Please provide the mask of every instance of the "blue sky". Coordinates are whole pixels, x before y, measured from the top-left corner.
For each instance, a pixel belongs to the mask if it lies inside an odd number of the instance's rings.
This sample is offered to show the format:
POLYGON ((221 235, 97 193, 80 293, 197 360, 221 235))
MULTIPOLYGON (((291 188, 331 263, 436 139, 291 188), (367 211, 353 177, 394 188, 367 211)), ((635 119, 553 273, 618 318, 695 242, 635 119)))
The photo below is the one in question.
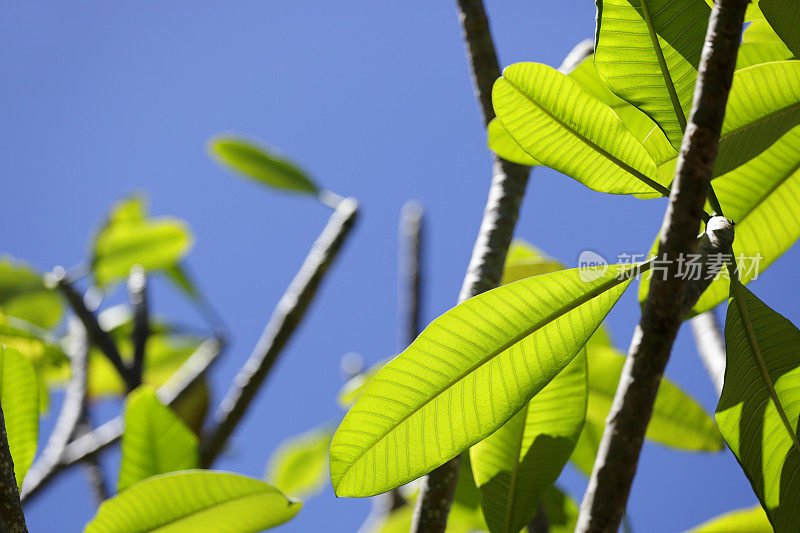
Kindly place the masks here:
MULTIPOLYGON (((153 212, 187 219, 197 239, 188 264, 232 331, 233 343, 212 377, 215 399, 220 396, 257 339, 271 311, 327 219, 328 210, 313 201, 275 193, 229 175, 207 159, 203 145, 212 134, 229 129, 261 138, 291 155, 325 187, 359 199, 364 209, 356 231, 326 280, 305 321, 235 435, 233 445, 217 467, 260 477, 267 458, 282 439, 342 417, 334 399, 341 382, 338 363, 344 352, 357 351, 370 363, 392 355, 396 347, 396 222, 403 202, 416 197, 427 209, 425 320, 429 320, 454 305, 478 227, 490 179, 490 164, 453 3, 412 0, 321 2, 238 2, 7 2, 0 23, 0 123, 0 167, 3 195, 0 249, 44 269, 77 263, 85 257, 90 235, 114 201, 136 191, 147 194, 153 212)), ((549 169, 534 170, 516 234, 571 265, 588 248, 607 256, 648 250, 663 215, 666 202, 600 195, 549 169)), ((647 444, 630 499, 630 519, 638 531, 667 532, 685 529, 717 513, 756 503, 747 481, 729 451, 714 455, 686 454, 647 444)), ((534 1, 507 0, 487 2, 502 64, 526 60, 556 65, 577 42, 594 34, 594 4, 588 0, 534 1)), ((93 516, 95 506, 79 469, 71 471, 25 508, 31 531, 78 531, 93 516)), ((283 531, 355 531, 368 511, 368 501, 334 498, 330 489, 312 500, 283 531)), ((666 373, 712 412, 717 400, 696 354, 688 328, 683 328, 666 373)), ((752 285, 759 297, 797 324, 800 319, 796 293, 784 287, 786 280, 796 281, 800 255, 793 249, 752 285)), ((625 348, 639 316, 635 290, 629 290, 607 321, 619 347, 625 348)), ((155 283, 151 296, 156 314, 199 323, 200 319, 165 283, 155 283)), ((580 500, 585 483, 577 473, 566 471, 562 481, 580 500)), ((116 475, 116 453, 103 456, 112 480, 116 475)), ((105 405, 100 414, 110 416, 115 406, 105 405)))

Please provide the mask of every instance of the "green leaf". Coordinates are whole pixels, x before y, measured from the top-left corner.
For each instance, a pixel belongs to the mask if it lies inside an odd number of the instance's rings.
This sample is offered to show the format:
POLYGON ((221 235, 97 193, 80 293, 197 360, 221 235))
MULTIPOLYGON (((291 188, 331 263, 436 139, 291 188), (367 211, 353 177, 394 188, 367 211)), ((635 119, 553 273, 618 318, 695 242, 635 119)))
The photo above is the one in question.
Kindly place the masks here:
POLYGON ((157 530, 161 533, 208 531, 231 533, 253 533, 279 525, 293 518, 300 509, 302 504, 288 499, 278 490, 262 481, 230 473, 200 470, 166 474, 150 478, 134 485, 117 496, 105 501, 100 507, 95 517, 86 527, 85 533, 134 533, 157 530))
POLYGON ((345 409, 349 409, 366 387, 367 385, 378 372, 389 360, 382 360, 363 372, 348 380, 340 390, 337 396, 337 402, 339 406, 345 409))
POLYGON ((712 519, 692 529, 690 533, 773 533, 773 529, 766 514, 761 506, 755 506, 748 509, 742 509, 726 513, 718 517, 712 519))
POLYGON ((576 355, 627 287, 638 265, 612 265, 605 272, 573 269, 537 276, 506 285, 467 300, 433 321, 408 348, 379 371, 347 414, 335 434, 331 446, 331 478, 338 496, 367 496, 381 493, 410 481, 433 469, 494 432, 549 383, 576 355))
POLYGON ((701 0, 598 0, 595 64, 599 73, 614 93, 646 113, 661 127, 675 150, 679 149, 690 110, 700 57, 711 9, 701 0))
POLYGON ((534 63, 519 63, 506 68, 494 85, 493 98, 495 112, 505 128, 522 149, 539 162, 573 178, 594 190, 615 194, 634 194, 650 197, 660 196, 667 190, 659 180, 658 170, 650 154, 610 107, 593 96, 576 81, 548 66, 534 63))
POLYGON ((275 152, 237 135, 219 134, 208 141, 208 150, 211 156, 221 165, 239 174, 279 189, 297 192, 316 194, 319 190, 309 177, 292 162, 275 152))
POLYGON ((490 532, 518 533, 537 513, 537 504, 544 493, 557 479, 569 459, 582 428, 586 412, 586 359, 583 353, 578 356, 513 417, 490 436, 472 447, 470 453, 475 480, 481 492, 481 504, 490 532))
POLYGON ((800 378, 800 331, 789 321, 763 303, 739 283, 733 285, 732 297, 729 303, 725 329, 727 360, 724 384, 716 414, 717 422, 724 439, 737 458, 774 527, 779 531, 800 531, 800 514, 797 509, 800 498, 800 446, 796 426, 800 413, 800 390, 797 385, 800 378))
POLYGON ((570 533, 574 532, 577 522, 579 511, 577 504, 566 494, 553 485, 545 491, 542 501, 547 518, 550 533, 570 533))
POLYGON ((758 20, 751 23, 744 32, 737 59, 736 70, 763 63, 792 59, 793 54, 780 39, 768 23, 762 20, 758 20))
POLYGON ((37 381, 33 368, 27 359, 18 350, 0 344, 0 401, 3 411, 9 448, 13 460, 16 479, 19 488, 36 454, 39 425, 39 402, 37 381))
POLYGON ((192 245, 192 234, 184 222, 171 217, 143 218, 144 208, 140 199, 130 199, 119 203, 114 208, 106 224, 96 236, 93 246, 92 267, 97 282, 101 287, 118 280, 127 278, 131 267, 138 264, 148 270, 166 270, 172 268, 185 257, 192 245))
POLYGON ((285 493, 298 497, 307 498, 322 489, 326 482, 329 469, 328 450, 332 434, 327 430, 315 430, 289 439, 281 444, 271 457, 267 468, 266 479, 285 493))
POLYGON ((800 56, 800 23, 800 4, 795 0, 761 0, 759 4, 765 18, 795 56, 800 56))
POLYGON ((118 487, 119 493, 141 480, 160 474, 196 468, 199 462, 197 437, 170 408, 163 405, 157 397, 153 389, 147 386, 141 386, 128 395, 124 417, 125 425, 121 447, 122 455, 118 487))
POLYGON ((497 118, 493 118, 490 122, 487 128, 488 146, 500 157, 508 161, 529 166, 535 166, 540 165, 538 161, 526 153, 506 130, 502 123, 497 118))
POLYGON ((13 260, 9 257, 1 257, 0 262, 0 310, 7 315, 18 318, 45 329, 49 329, 55 326, 61 319, 63 307, 60 297, 55 291, 45 286, 41 273, 35 271, 26 264, 13 260))
MULTIPOLYGON (((796 127, 759 156, 731 172, 713 181, 714 189, 727 217, 735 223, 735 238, 732 252, 738 259, 741 283, 747 284, 759 276, 800 238, 800 218, 797 214, 800 210, 800 127, 796 127)), ((698 314, 713 308, 727 298, 730 286, 727 271, 723 270, 702 295, 693 309, 693 314, 698 314)), ((642 277, 639 289, 639 300, 643 302, 648 292, 651 273, 647 272, 642 277)), ((655 253, 657 241, 650 250, 655 253)))

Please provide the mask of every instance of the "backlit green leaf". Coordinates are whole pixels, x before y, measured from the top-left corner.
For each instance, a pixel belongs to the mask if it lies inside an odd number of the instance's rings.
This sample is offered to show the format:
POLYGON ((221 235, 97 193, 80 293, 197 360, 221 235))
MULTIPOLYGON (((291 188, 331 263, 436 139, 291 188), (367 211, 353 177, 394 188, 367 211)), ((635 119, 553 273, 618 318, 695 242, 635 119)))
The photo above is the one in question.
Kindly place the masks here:
POLYGON ((526 153, 516 142, 506 130, 502 123, 497 118, 493 118, 490 122, 487 128, 488 142, 488 146, 499 156, 505 160, 529 166, 539 165, 538 161, 526 153))
POLYGON ((307 498, 322 489, 327 482, 329 469, 328 450, 332 434, 326 430, 316 430, 289 439, 282 443, 270 458, 266 476, 266 480, 287 494, 298 497, 307 498))
POLYGON ((642 144, 625 125, 610 107, 593 96, 573 79, 545 65, 533 63, 519 63, 506 68, 493 87, 493 104, 498 117, 507 131, 524 151, 541 163, 574 178, 588 187, 598 191, 616 194, 635 194, 652 197, 660 196, 665 188, 658 181, 658 170, 652 158, 642 144), (660 187, 662 192, 654 192, 660 187))
POLYGON ((51 328, 59 322, 62 315, 63 307, 59 295, 53 290, 45 286, 42 275, 24 264, 13 260, 9 257, 2 257, 0 261, 0 309, 4 314, 18 318, 45 329, 51 328))
POLYGON ((86 527, 85 533, 136 533, 156 530, 162 533, 189 533, 198 532, 233 533, 254 533, 282 524, 295 516, 301 507, 300 503, 289 500, 278 490, 262 481, 230 473, 200 470, 166 474, 150 478, 134 485, 117 496, 105 501, 100 507, 95 517, 86 527))
POLYGON ((115 281, 127 278, 131 267, 138 264, 149 270, 165 270, 174 267, 188 252, 192 245, 192 234, 184 222, 171 217, 141 218, 143 207, 139 199, 130 199, 117 204, 111 214, 107 223, 96 236, 93 246, 92 266, 98 285, 103 286, 115 281))
POLYGON ((338 496, 366 496, 381 493, 410 481, 433 469, 494 432, 549 383, 577 354, 627 287, 636 267, 629 265, 612 265, 605 271, 571 269, 530 278, 506 285, 467 300, 433 321, 409 347, 380 370, 359 397, 335 433, 331 446, 331 479, 338 496))
POLYGON ((765 18, 795 56, 800 56, 800 19, 800 4, 795 0, 761 0, 759 4, 765 18))
POLYGON ((729 512, 703 523, 690 531, 690 533, 773 533, 773 529, 766 514, 760 505, 747 509, 743 509, 729 512))
POLYGON ((240 136, 222 134, 214 137, 208 142, 208 150, 212 157, 221 165, 242 175, 273 187, 285 190, 314 194, 318 192, 316 185, 310 180, 304 172, 287 159, 273 151, 259 145, 240 136))
POLYGON ((774 61, 793 59, 793 54, 780 39, 767 22, 762 20, 758 20, 751 23, 744 32, 737 59, 736 70, 759 64, 774 61))
POLYGON ((491 532, 518 533, 536 514, 538 508, 536 504, 547 490, 556 480, 569 459, 582 428, 586 412, 586 360, 583 351, 525 406, 498 430, 471 448, 470 453, 474 477, 481 493, 481 506, 491 532))
POLYGON ((16 349, 0 344, 0 403, 2 407, 9 448, 14 464, 14 469, 18 487, 21 487, 23 479, 36 454, 39 425, 39 404, 37 380, 33 368, 27 359, 16 349))
POLYGON ((788 320, 767 306, 740 284, 735 283, 729 303, 725 329, 727 360, 724 384, 716 413, 717 423, 726 442, 737 458, 776 531, 800 531, 800 513, 797 508, 800 504, 800 446, 796 426, 800 413, 800 331, 788 320))
POLYGON ((157 397, 153 389, 147 386, 141 386, 129 394, 126 403, 124 422, 125 426, 121 444, 122 455, 118 487, 120 492, 137 482, 155 475, 198 467, 198 441, 195 435, 170 408, 163 405, 157 397))
POLYGON ((679 149, 690 110, 700 57, 711 9, 701 0, 597 0, 598 9, 595 58, 597 70, 613 92, 643 111, 661 127, 674 148, 679 149))

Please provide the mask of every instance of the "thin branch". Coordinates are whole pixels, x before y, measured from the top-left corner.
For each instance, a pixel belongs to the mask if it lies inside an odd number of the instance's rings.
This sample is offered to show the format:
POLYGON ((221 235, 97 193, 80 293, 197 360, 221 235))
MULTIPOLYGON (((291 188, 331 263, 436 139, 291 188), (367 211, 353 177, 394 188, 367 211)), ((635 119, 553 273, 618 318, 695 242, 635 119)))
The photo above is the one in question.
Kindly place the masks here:
POLYGON ((723 334, 717 319, 713 311, 708 311, 691 318, 690 323, 699 354, 718 396, 720 395, 723 387, 726 364, 726 354, 723 334))
POLYGON ((132 334, 133 356, 130 372, 137 383, 141 384, 143 373, 143 368, 147 341, 150 334, 149 315, 147 291, 147 280, 145 271, 139 264, 131 268, 127 286, 130 300, 133 311, 133 329, 132 334))
POLYGON ((695 249, 702 210, 712 174, 728 95, 731 86, 746 8, 750 0, 717 0, 712 11, 700 65, 692 109, 677 165, 676 175, 662 229, 658 256, 667 259, 666 276, 653 276, 640 323, 636 329, 607 422, 587 491, 584 498, 576 532, 616 532, 624 512, 656 394, 679 326, 684 317, 681 308, 686 282, 678 273, 678 257, 695 249))
POLYGON ((2 409, 0 406, 0 531, 11 533, 27 533, 27 528, 19 495, 14 469, 14 464, 11 455, 8 442, 2 409))
POLYGON ((537 513, 532 520, 528 523, 526 528, 528 533, 549 533, 550 529, 549 522, 543 501, 541 499, 538 504, 538 509, 537 513))
POLYGON ((212 464, 243 416, 288 341, 303 318, 307 309, 328 269, 333 262, 355 223, 358 211, 358 204, 353 198, 346 198, 339 203, 323 231, 313 245, 303 264, 279 302, 252 353, 237 375, 216 413, 214 425, 202 440, 201 449, 201 464, 205 469, 212 464))
POLYGON ((22 488, 21 497, 23 501, 30 495, 32 487, 37 487, 57 469, 67 446, 75 434, 85 408, 87 385, 87 365, 89 346, 86 331, 76 318, 70 317, 69 323, 70 341, 67 351, 70 361, 70 378, 55 426, 43 451, 27 472, 22 488))
MULTIPOLYGON (((493 176, 482 221, 459 297, 462 301, 493 288, 499 284, 506 255, 511 241, 530 172, 530 167, 508 162, 493 155, 493 176)), ((477 98, 480 104, 484 126, 488 124, 495 116, 491 98, 492 86, 501 73, 486 13, 481 0, 456 0, 477 98)), ((412 524, 411 532, 438 533, 445 531, 448 516, 457 483, 460 460, 457 456, 431 472, 422 481, 412 524)))
MULTIPOLYGON (((115 442, 121 437, 124 428, 122 415, 119 415, 90 432, 71 441, 65 448, 59 463, 44 476, 34 482, 26 478, 25 491, 26 501, 35 495, 51 480, 59 473, 95 455, 115 442)), ((172 406, 182 398, 204 375, 225 347, 225 342, 220 339, 211 339, 203 342, 182 365, 158 390, 158 396, 162 403, 172 406)))
MULTIPOLYGON (((418 335, 420 328, 421 314, 420 310, 422 282, 422 269, 421 264, 424 212, 422 206, 415 201, 409 201, 404 204, 401 213, 399 227, 398 273, 398 297, 399 351, 406 349, 418 335)), ((390 513, 408 504, 398 487, 372 498, 371 511, 359 530, 361 532, 377 531, 380 525, 390 513)))
POLYGON ((86 305, 82 296, 75 288, 62 267, 56 267, 52 274, 52 279, 86 329, 89 339, 106 357, 116 369, 126 384, 128 391, 132 390, 138 385, 128 366, 122 360, 114 340, 100 325, 95 315, 86 305))
MULTIPOLYGON (((110 497, 111 492, 107 485, 102 468, 99 461, 99 454, 93 454, 84 459, 82 463, 96 502, 98 505, 110 497)), ((80 423, 76 429, 75 437, 80 437, 91 432, 92 427, 89 418, 88 413, 85 409, 82 414, 80 423)))

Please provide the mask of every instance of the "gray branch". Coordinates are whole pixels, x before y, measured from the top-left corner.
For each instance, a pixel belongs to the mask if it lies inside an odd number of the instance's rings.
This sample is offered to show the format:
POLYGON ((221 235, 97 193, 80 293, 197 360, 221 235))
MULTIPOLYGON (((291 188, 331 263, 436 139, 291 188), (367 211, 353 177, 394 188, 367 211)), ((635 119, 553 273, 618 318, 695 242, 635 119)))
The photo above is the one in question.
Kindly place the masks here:
POLYGON ((133 329, 132 334, 133 356, 130 371, 134 380, 141 385, 147 340, 150 334, 149 315, 147 291, 147 279, 145 271, 139 264, 131 268, 127 284, 130 302, 133 310, 133 329))
MULTIPOLYGON (((496 287, 500 281, 507 252, 511 241, 531 168, 510 162, 493 155, 493 177, 480 228, 459 297, 460 302, 496 287)), ((481 0, 456 0, 477 98, 480 104, 484 126, 488 124, 495 116, 491 98, 492 85, 501 74, 487 16, 481 0)), ((457 482, 460 459, 458 455, 431 472, 422 481, 412 524, 411 532, 440 533, 445 529, 457 482)))
POLYGON ((726 354, 724 340, 717 318, 712 310, 700 314, 691 319, 690 323, 699 355, 719 397, 722 390, 726 365, 726 354))
POLYGON ((713 170, 728 94, 730 90, 748 0, 717 0, 712 11, 700 64, 693 104, 676 169, 676 175, 662 229, 658 256, 667 259, 666 276, 653 276, 641 319, 636 329, 606 425, 590 481, 583 501, 576 532, 617 532, 624 512, 656 394, 681 321, 686 280, 678 274, 678 256, 695 251, 703 207, 713 170))
MULTIPOLYGON (((27 479, 24 488, 26 501, 37 493, 60 472, 89 458, 108 447, 120 438, 124 428, 122 414, 114 418, 86 434, 76 438, 65 447, 60 462, 45 475, 35 480, 27 479)), ((166 405, 174 405, 203 377, 210 366, 224 349, 225 343, 219 339, 211 339, 203 342, 181 366, 157 391, 159 399, 166 405)))
POLYGON ((355 223, 359 206, 354 198, 346 198, 339 203, 323 231, 313 245, 303 264, 278 304, 252 353, 237 375, 216 413, 214 424, 201 441, 201 464, 205 469, 212 464, 243 416, 288 341, 303 318, 307 309, 328 269, 333 262, 355 223))
POLYGON ((87 387, 87 365, 89 345, 85 330, 75 317, 69 319, 70 343, 67 350, 70 361, 70 378, 55 426, 44 449, 28 471, 23 484, 21 497, 24 502, 31 493, 32 488, 37 487, 58 468, 63 456, 65 449, 75 434, 85 408, 87 387))

